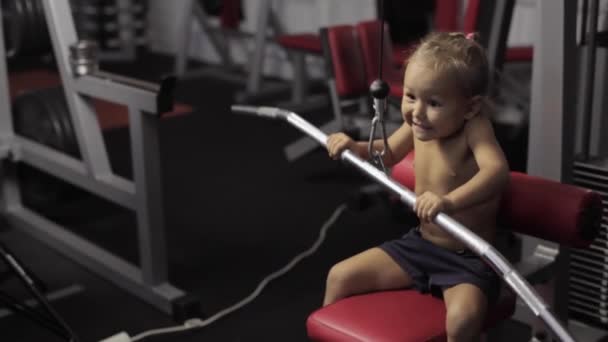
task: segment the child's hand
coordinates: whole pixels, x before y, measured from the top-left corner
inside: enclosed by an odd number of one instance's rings
[[[427,191],[417,197],[414,206],[414,210],[417,215],[421,221],[426,222],[431,222],[434,218],[439,212],[447,212],[451,206],[451,202],[444,197],[435,194]]]
[[[341,153],[345,150],[349,149],[353,150],[356,146],[356,142],[350,138],[350,137],[343,133],[336,133],[328,136],[327,143],[327,148],[330,158],[335,160],[339,158]]]

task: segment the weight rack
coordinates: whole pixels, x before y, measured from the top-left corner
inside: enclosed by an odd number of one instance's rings
[[[89,39],[97,41],[101,49],[99,56],[100,60],[122,61],[135,59],[137,54],[137,47],[146,45],[146,29],[147,1],[139,0],[71,0],[76,29],[81,39]]]
[[[175,78],[166,79],[160,85],[99,71],[80,76],[75,74],[70,61],[70,48],[78,42],[69,0],[40,0],[43,6],[54,53],[81,156],[81,160],[15,133],[12,120],[5,47],[3,36],[3,25],[0,25],[0,213],[7,218],[12,227],[22,230],[99,275],[163,311],[177,317],[198,312],[200,308],[199,300],[168,283],[164,222],[159,161],[158,121],[162,113],[172,110],[173,103],[172,94]],[[137,223],[138,246],[140,265],[134,265],[70,231],[22,204],[16,172],[17,163],[25,163],[135,212]],[[112,172],[99,123],[90,98],[97,98],[126,106],[129,114],[130,141],[132,153],[133,180],[123,178]]]

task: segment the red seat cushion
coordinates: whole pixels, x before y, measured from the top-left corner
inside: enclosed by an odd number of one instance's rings
[[[315,311],[309,317],[307,321],[307,329],[309,338],[315,341],[372,341],[376,342],[403,341],[445,341],[445,305],[443,301],[429,295],[425,295],[413,290],[399,290],[395,291],[385,291],[349,297]],[[490,311],[485,323],[485,328],[491,327],[499,321],[511,316],[515,309],[515,296],[509,291],[505,291],[498,302]]]
[[[322,54],[322,48],[320,38],[317,34],[310,34],[304,33],[302,34],[291,34],[281,35],[276,38],[279,45],[283,46],[284,48],[304,51],[315,54]]]

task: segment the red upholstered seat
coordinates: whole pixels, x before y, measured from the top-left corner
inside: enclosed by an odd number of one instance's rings
[[[445,306],[443,301],[429,295],[424,295],[414,291],[385,291],[350,297],[328,306],[311,314],[307,321],[308,337],[315,341],[367,341],[382,342],[405,341],[442,341],[446,340],[445,327]],[[516,301],[515,294],[506,290],[487,318],[485,325],[489,328],[514,313]]]
[[[398,290],[360,295],[344,299],[313,312],[307,320],[307,329],[310,339],[318,341],[445,341],[445,308],[442,301],[430,296],[421,294],[413,290]],[[597,233],[601,216],[601,198],[597,193],[574,186],[527,175],[522,173],[512,172],[510,183],[504,194],[500,210],[500,222],[515,231],[531,235],[568,246],[584,247],[588,245]],[[490,327],[495,323],[512,315],[515,301],[512,294],[500,298],[487,317],[485,327]],[[408,188],[413,188],[415,183],[412,161],[412,154],[393,168],[392,177]]]

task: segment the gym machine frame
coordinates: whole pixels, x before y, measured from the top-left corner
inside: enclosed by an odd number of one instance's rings
[[[176,79],[170,77],[159,85],[95,70],[79,77],[72,69],[69,51],[78,41],[71,12],[69,0],[42,0],[47,23],[70,114],[82,156],[80,160],[16,134],[12,122],[6,58],[2,27],[0,24],[0,211],[16,229],[21,229],[94,272],[163,311],[175,315],[200,310],[198,299],[188,295],[168,282],[164,223],[159,158],[158,123],[161,113],[173,110],[172,90]],[[119,205],[134,211],[136,215],[139,255],[139,267],[84,239],[22,205],[19,186],[16,175],[16,162],[26,163]],[[90,97],[99,98],[128,107],[133,171],[133,181],[116,175],[112,172],[102,134]]]
[[[509,286],[525,303],[537,317],[542,319],[560,341],[573,342],[573,338],[560,322],[551,312],[546,304],[524,277],[520,275],[504,256],[499,253],[493,246],[444,213],[439,213],[434,220],[443,229],[485,260]],[[231,110],[238,113],[249,114],[274,119],[286,121],[325,147],[328,136],[322,131],[305,120],[294,112],[272,107],[258,107],[238,105],[233,105]],[[341,159],[347,162],[361,171],[390,192],[399,196],[399,199],[409,207],[413,207],[416,197],[414,193],[392,179],[376,167],[360,158],[348,149],[340,154]]]

